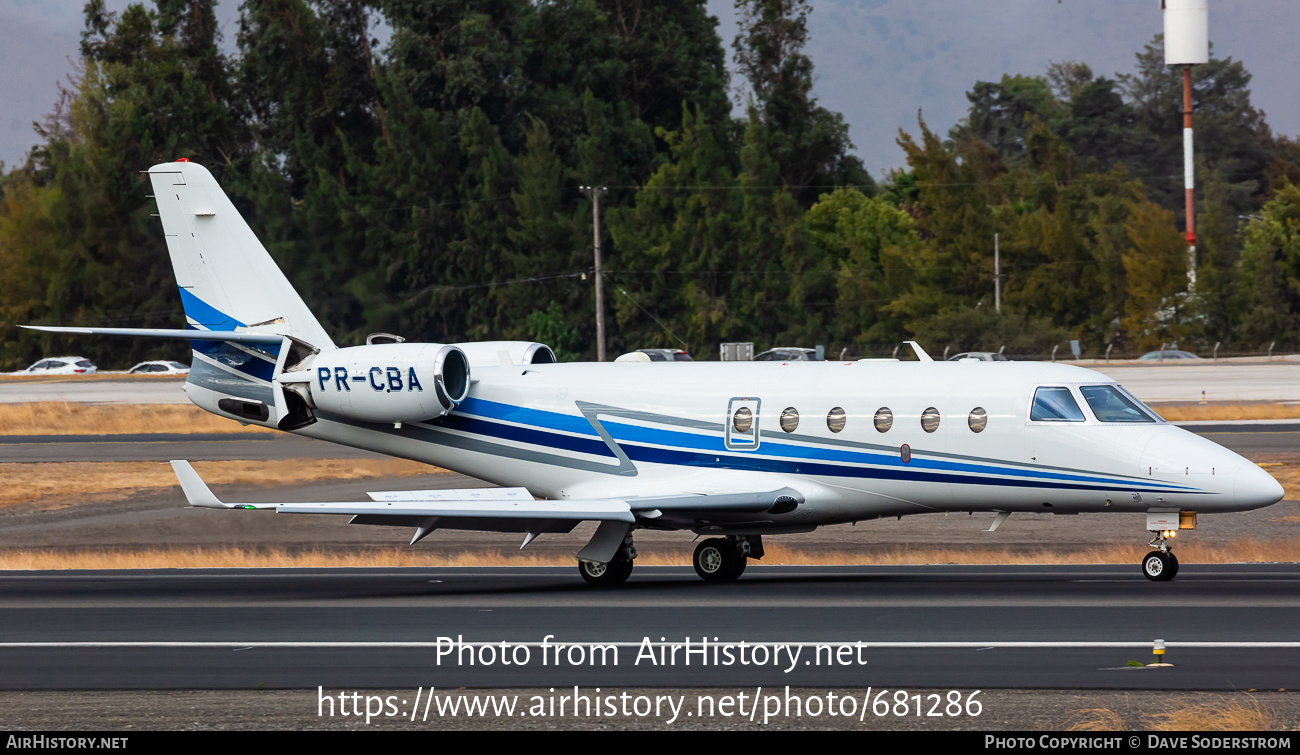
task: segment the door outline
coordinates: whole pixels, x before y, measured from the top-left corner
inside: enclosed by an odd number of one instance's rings
[[[761,399],[749,397],[734,397],[729,400],[728,407],[724,422],[725,430],[725,445],[729,450],[742,451],[753,451],[759,447],[761,438],[760,428],[761,408]],[[753,415],[753,421],[748,431],[744,433],[737,431],[734,425],[734,414],[742,407],[748,407]]]

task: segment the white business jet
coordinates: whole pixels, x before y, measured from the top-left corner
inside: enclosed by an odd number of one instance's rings
[[[190,340],[194,359],[184,388],[192,402],[218,416],[445,467],[504,487],[497,489],[382,492],[363,502],[228,503],[218,500],[185,461],[172,462],[185,495],[193,506],[352,516],[352,524],[413,527],[412,545],[437,528],[521,533],[524,547],[541,533],[569,532],[582,520],[599,523],[594,535],[577,556],[581,577],[596,585],[619,584],[631,575],[637,529],[687,530],[706,537],[694,551],[694,568],[705,581],[735,580],[763,551],[763,536],[807,532],[824,525],[935,512],[998,512],[992,530],[1014,512],[1120,512],[1144,516],[1152,547],[1141,568],[1151,580],[1171,580],[1179,568],[1169,543],[1178,528],[1195,528],[1196,514],[1241,511],[1277,503],[1284,491],[1268,473],[1230,450],[1169,424],[1104,375],[1074,366],[1028,362],[933,361],[915,344],[918,361],[667,363],[646,362],[558,364],[548,346],[527,342],[409,343],[394,335],[373,334],[364,346],[336,347],[205,167],[181,159],[148,170],[189,327],[175,330],[43,327],[46,331]]]

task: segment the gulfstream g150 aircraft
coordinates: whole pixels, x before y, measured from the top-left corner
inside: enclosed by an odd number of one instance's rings
[[[1152,580],[1170,580],[1179,568],[1168,541],[1176,529],[1194,527],[1197,514],[1239,511],[1273,504],[1284,494],[1274,478],[1234,452],[1168,424],[1103,374],[1071,366],[1020,362],[933,362],[916,346],[919,362],[557,363],[549,347],[534,343],[410,343],[378,333],[363,346],[340,348],[331,340],[205,168],[181,160],[148,170],[187,319],[188,329],[40,328],[57,332],[189,339],[194,360],[184,388],[191,401],[210,412],[244,422],[433,464],[504,486],[500,489],[384,492],[355,503],[236,504],[219,502],[184,460],[173,463],[186,498],[195,506],[352,516],[351,523],[414,528],[413,544],[437,528],[520,532],[525,545],[542,533],[568,532],[583,520],[600,524],[577,558],[582,578],[596,584],[620,584],[632,571],[637,529],[684,530],[705,536],[693,555],[695,569],[705,580],[732,580],[763,553],[763,536],[811,531],[821,525],[933,512],[998,511],[994,528],[1013,512],[1123,512],[1156,534],[1141,569]]]

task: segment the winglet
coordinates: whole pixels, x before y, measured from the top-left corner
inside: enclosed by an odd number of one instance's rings
[[[926,362],[930,362],[934,361],[915,340],[909,340],[904,342],[911,347],[919,361]]]
[[[189,504],[195,507],[218,508],[223,509],[236,507],[232,505],[223,503],[213,494],[187,460],[171,460],[171,464],[184,494]]]

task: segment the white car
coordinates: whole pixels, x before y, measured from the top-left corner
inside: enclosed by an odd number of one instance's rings
[[[97,367],[84,357],[71,356],[44,359],[34,364],[25,370],[23,374],[51,375],[70,374],[91,374],[97,372]]]
[[[982,361],[1011,361],[1001,353],[989,352],[966,352],[950,357],[948,361],[961,361],[971,359]]]
[[[816,350],[798,347],[779,347],[761,353],[754,357],[753,361],[779,361],[783,362],[794,361],[817,361]]]
[[[171,361],[148,361],[137,364],[128,371],[131,374],[166,374],[181,375],[188,374],[190,367],[182,363]]]

